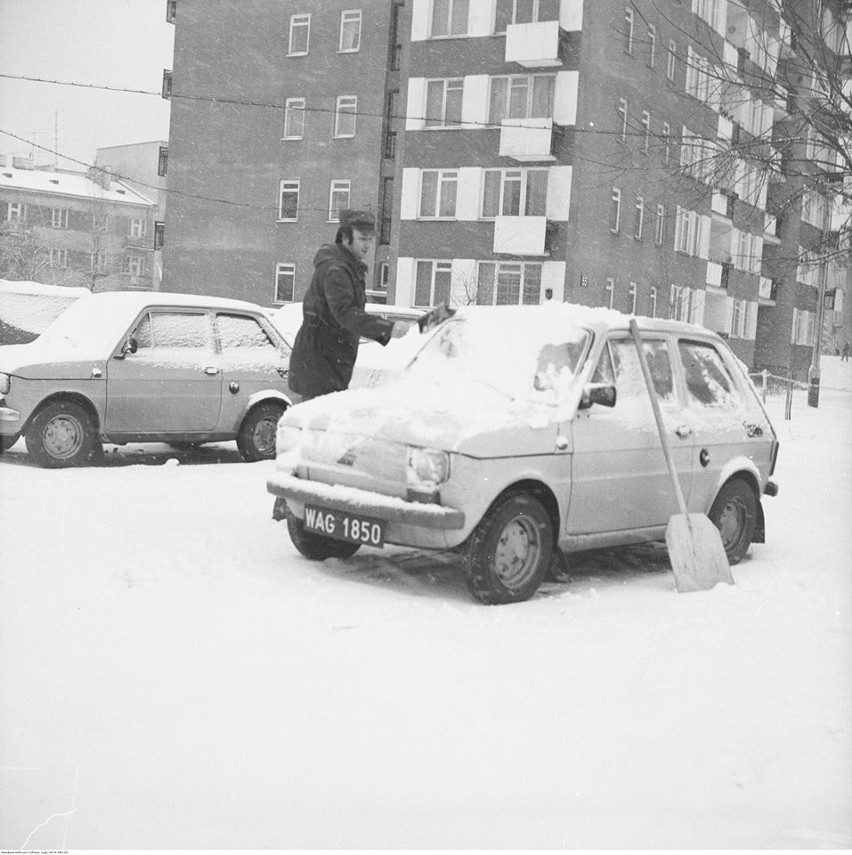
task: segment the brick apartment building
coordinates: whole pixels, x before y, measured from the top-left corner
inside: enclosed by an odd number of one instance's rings
[[[830,206],[806,187],[806,177],[770,182],[751,158],[738,158],[724,170],[708,168],[714,140],[768,157],[814,158],[821,141],[807,138],[801,151],[775,151],[776,141],[789,132],[804,101],[759,97],[751,84],[796,55],[790,31],[771,3],[712,0],[363,0],[279,0],[236,6],[224,0],[169,0],[169,17],[176,24],[174,66],[164,82],[173,96],[169,150],[169,205],[163,288],[237,295],[269,306],[300,299],[310,279],[314,251],[334,236],[338,208],[354,206],[375,210],[380,225],[371,272],[373,298],[407,304],[540,302],[549,298],[698,322],[723,334],[749,366],[805,373],[811,358],[820,288],[832,297],[823,328],[833,336],[844,305],[845,274],[802,263],[832,229]],[[847,26],[839,8],[831,11],[841,35]],[[849,52],[841,37],[835,50]]]

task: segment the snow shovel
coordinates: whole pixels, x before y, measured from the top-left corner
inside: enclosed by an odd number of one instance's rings
[[[718,583],[735,584],[719,531],[706,515],[688,512],[667,438],[662,416],[636,321],[631,318],[630,328],[638,353],[639,361],[651,402],[664,456],[668,467],[680,512],[671,516],[667,525],[665,539],[677,589],[681,593],[711,589]]]
[[[440,304],[423,315],[416,321],[419,327],[419,331],[423,333],[431,329],[451,317],[455,314],[455,309],[451,309],[447,304]]]

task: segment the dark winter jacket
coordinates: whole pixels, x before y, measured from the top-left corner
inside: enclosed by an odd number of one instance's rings
[[[365,265],[344,247],[334,244],[326,244],[319,249],[314,260],[314,274],[303,301],[303,323],[296,337],[290,363],[289,384],[293,391],[307,398],[345,389],[349,386],[358,350],[359,338],[363,336],[378,341],[384,346],[390,340],[393,323],[377,315],[368,314],[364,309],[366,302]]]

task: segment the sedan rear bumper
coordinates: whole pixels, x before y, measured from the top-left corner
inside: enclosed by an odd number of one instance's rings
[[[292,475],[276,472],[269,476],[267,483],[268,492],[301,504],[315,504],[331,509],[427,529],[452,530],[463,528],[465,523],[464,511],[431,503],[413,502],[356,488],[338,486],[299,478]]]

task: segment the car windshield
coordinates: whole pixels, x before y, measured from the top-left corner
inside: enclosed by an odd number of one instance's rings
[[[530,398],[545,403],[560,403],[573,386],[580,362],[590,342],[590,332],[573,324],[566,312],[524,307],[476,308],[448,321],[421,350],[405,373],[412,378],[433,380],[442,384],[465,382],[481,383],[514,399]]]

